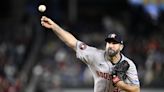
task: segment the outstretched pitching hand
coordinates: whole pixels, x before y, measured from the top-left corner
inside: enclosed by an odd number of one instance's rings
[[[42,26],[43,26],[49,29],[53,29],[54,26],[56,26],[58,25],[54,23],[51,19],[46,17],[47,16],[42,16],[41,21]]]

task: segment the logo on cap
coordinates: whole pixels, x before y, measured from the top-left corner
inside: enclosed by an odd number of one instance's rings
[[[107,42],[115,41],[116,42],[123,44],[123,40],[122,40],[121,36],[114,33],[110,33],[112,34],[109,34],[105,40]]]
[[[115,38],[116,36],[116,34],[111,34],[110,36],[111,38]]]

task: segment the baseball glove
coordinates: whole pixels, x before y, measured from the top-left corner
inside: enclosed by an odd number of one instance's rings
[[[127,76],[126,75],[127,69],[128,71],[129,66],[128,62],[124,60],[124,61],[121,62],[115,65],[114,69],[113,67],[112,76],[112,80],[114,85],[119,81],[121,81],[122,79],[122,81],[126,79]]]

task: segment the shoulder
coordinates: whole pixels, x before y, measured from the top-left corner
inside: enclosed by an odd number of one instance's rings
[[[77,41],[76,46],[76,50],[85,51],[89,51],[87,52],[94,53],[92,52],[96,53],[94,52],[99,53],[103,53],[105,51],[103,50],[97,49],[96,47],[90,46],[83,42],[79,41]]]
[[[82,60],[83,61],[88,62],[86,63],[90,63],[94,61],[94,62],[104,57],[103,54],[104,56],[104,51],[96,48],[97,47],[90,46],[84,43],[85,42],[78,41],[76,47],[76,57]]]
[[[122,62],[124,60],[128,62],[130,66],[136,66],[133,60],[127,57],[122,54],[121,53],[122,57]]]

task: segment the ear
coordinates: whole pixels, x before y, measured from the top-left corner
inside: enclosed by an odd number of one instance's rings
[[[122,43],[120,46],[120,50],[121,52],[124,47],[124,45]]]

